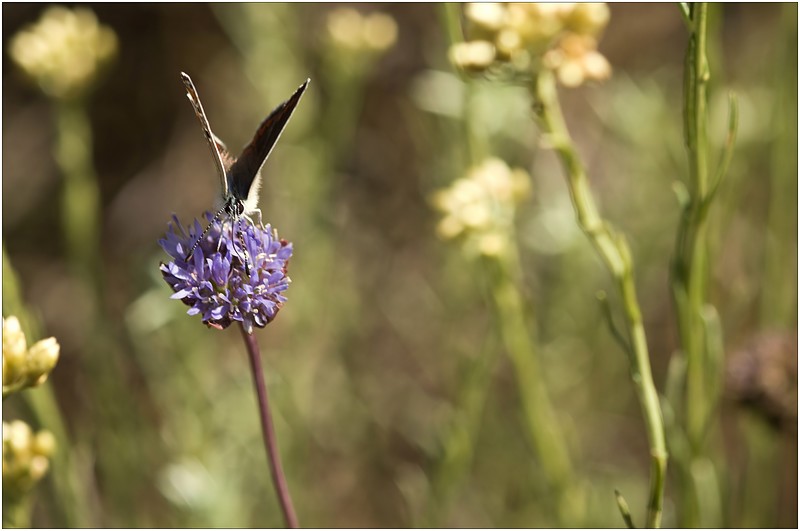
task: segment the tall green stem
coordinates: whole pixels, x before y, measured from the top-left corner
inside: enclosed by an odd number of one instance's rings
[[[710,71],[707,56],[708,4],[696,2],[688,7],[688,26],[691,32],[684,64],[684,135],[689,164],[689,176],[682,208],[673,257],[671,282],[682,351],[685,362],[685,395],[683,401],[683,429],[687,444],[678,461],[684,496],[681,513],[682,525],[690,527],[701,525],[720,526],[719,491],[715,469],[706,450],[712,414],[718,399],[721,377],[721,353],[722,335],[715,309],[707,303],[709,269],[708,230],[708,215],[711,203],[730,162],[736,133],[736,112],[735,99],[731,97],[731,118],[728,138],[719,167],[712,182],[709,178],[708,111],[707,106]]]
[[[476,359],[470,361],[470,365],[460,384],[457,403],[457,410],[443,437],[443,453],[434,473],[432,484],[433,491],[427,511],[424,527],[439,527],[443,525],[442,517],[447,514],[450,501],[457,487],[468,471],[474,457],[475,439],[479,428],[492,379],[492,370],[497,360],[498,350],[494,337],[486,343]]]
[[[100,250],[100,230],[101,226],[100,195],[92,159],[92,132],[85,105],[81,100],[57,101],[56,113],[57,131],[55,151],[56,159],[64,179],[64,192],[62,196],[62,220],[70,265],[96,296],[98,301],[102,301],[102,262]]]
[[[687,360],[686,419],[687,434],[692,452],[696,453],[700,447],[706,421],[707,410],[704,392],[704,351],[705,335],[701,313],[706,298],[707,276],[707,213],[706,202],[709,193],[706,120],[707,85],[709,78],[706,49],[707,6],[701,3],[693,5],[691,13],[694,31],[687,51],[685,69],[685,105],[684,109],[685,137],[690,169],[689,188],[690,198],[684,209],[679,228],[679,236],[676,245],[673,270],[673,286],[682,346]]]
[[[491,289],[497,316],[497,326],[514,369],[519,394],[521,398],[528,435],[536,451],[540,464],[549,483],[558,500],[557,514],[561,523],[567,525],[578,525],[582,519],[579,493],[574,484],[574,475],[567,444],[558,419],[547,392],[536,346],[535,334],[526,318],[525,305],[516,281],[519,276],[519,266],[516,256],[516,250],[513,246],[510,253],[488,263],[491,273]]]
[[[541,127],[548,136],[564,167],[572,201],[579,224],[608,268],[617,285],[622,299],[626,325],[631,345],[631,375],[644,416],[651,456],[651,477],[646,524],[648,528],[660,526],[668,456],[666,446],[662,415],[657,391],[652,377],[646,337],[635,288],[632,259],[625,239],[614,231],[600,216],[591,193],[587,176],[564,121],[558,98],[555,79],[552,73],[545,70],[540,72],[532,88]]]

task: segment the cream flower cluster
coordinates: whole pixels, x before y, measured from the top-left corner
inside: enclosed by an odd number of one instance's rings
[[[345,7],[332,10],[327,16],[327,31],[330,40],[335,46],[355,51],[363,51],[382,52],[390,48],[396,42],[398,30],[395,20],[388,14],[377,12],[362,16],[356,9]]]
[[[49,431],[43,430],[34,434],[30,427],[23,421],[16,420],[9,423],[2,422],[3,439],[2,476],[5,500],[7,491],[11,496],[23,496],[44,476],[49,467],[49,457],[53,455],[56,447],[56,440]]]
[[[450,186],[436,193],[433,198],[434,206],[444,214],[437,227],[438,235],[444,239],[464,237],[466,248],[470,253],[488,256],[499,256],[506,251],[510,236],[513,232],[513,221],[517,204],[528,195],[530,188],[530,177],[523,169],[510,169],[503,160],[495,158],[488,158],[478,165],[470,169],[464,177],[457,180]]]
[[[3,332],[2,343],[3,365],[3,396],[26,387],[39,385],[44,382],[57,363],[59,356],[60,348],[55,338],[52,337],[39,341],[28,349],[25,336],[16,317],[11,316],[2,320]]]
[[[597,37],[609,21],[609,10],[607,4],[597,3],[472,3],[465,6],[465,15],[469,25],[470,40],[456,44],[450,50],[450,58],[457,66],[466,70],[480,72],[496,65],[509,65],[516,71],[526,73],[534,72],[543,67],[553,70],[562,84],[572,87],[577,86],[588,80],[601,80],[610,76],[611,70],[610,64],[597,50]]]
[[[117,36],[110,28],[100,25],[94,13],[86,8],[69,9],[55,5],[45,11],[39,21],[16,34],[10,42],[10,56],[24,72],[38,83],[43,92],[54,98],[67,99],[82,96],[97,77],[97,73],[117,54]]]

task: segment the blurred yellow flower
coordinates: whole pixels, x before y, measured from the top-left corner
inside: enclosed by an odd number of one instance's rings
[[[567,35],[562,41],[558,48],[550,51],[544,56],[544,62],[547,67],[555,71],[560,82],[566,86],[571,87],[580,86],[586,79],[600,80],[608,78],[612,72],[609,62],[596,49],[596,43],[592,37],[573,35]]]
[[[459,68],[470,71],[483,71],[495,66],[510,66],[514,71],[534,74],[541,67],[554,70],[562,84],[569,86],[577,86],[590,79],[599,80],[607,78],[611,72],[610,64],[596,49],[597,37],[609,21],[610,12],[607,5],[602,3],[469,3],[463,9],[469,25],[470,40],[452,45],[449,53],[451,61]]]
[[[363,35],[365,43],[371,48],[376,51],[383,51],[393,46],[397,38],[397,27],[396,23],[392,17],[383,13],[372,13],[366,17],[364,24]]]
[[[465,17],[478,26],[490,31],[499,31],[503,26],[506,16],[506,12],[503,6],[497,3],[470,3],[465,5]]]
[[[99,24],[93,12],[85,8],[68,9],[59,5],[47,9],[38,22],[17,33],[10,41],[10,57],[29,76],[34,79],[46,94],[57,99],[68,99],[82,96],[92,84],[101,68],[110,62],[117,52],[117,37],[111,29]]]
[[[16,317],[3,318],[3,395],[31,386],[39,385],[44,382],[57,363],[60,351],[60,346],[54,337],[42,340],[27,348],[24,334]]]
[[[39,341],[32,346],[28,352],[27,372],[32,385],[39,385],[44,382],[57,363],[60,352],[60,347],[55,338],[52,337]]]
[[[479,71],[487,69],[495,61],[495,48],[493,44],[487,41],[473,41],[458,43],[452,46],[449,51],[450,60],[459,68],[470,71]]]
[[[470,253],[488,256],[497,256],[505,251],[508,246],[508,240],[513,232],[513,220],[517,204],[528,195],[530,189],[529,176],[523,169],[510,169],[503,160],[495,158],[489,158],[468,171],[465,177],[458,179],[450,186],[434,194],[432,199],[433,205],[444,215],[437,227],[437,234],[444,239],[451,239],[461,236],[465,237],[466,248]]]
[[[363,51],[382,52],[393,46],[397,38],[397,26],[395,21],[390,15],[379,12],[363,15],[354,8],[346,7],[332,10],[327,16],[327,30],[332,43],[337,46],[355,51]]]
[[[55,452],[56,444],[53,435],[45,429],[35,434],[25,422],[19,420],[15,420],[9,423],[2,422],[3,432],[2,477],[5,499],[7,495],[12,499],[24,495],[44,476],[49,467],[49,458]]]
[[[8,318],[4,318],[2,322],[3,326],[3,336],[2,340],[3,356],[3,386],[19,378],[19,369],[24,367],[27,350],[26,338],[21,329],[18,319],[13,315]]]

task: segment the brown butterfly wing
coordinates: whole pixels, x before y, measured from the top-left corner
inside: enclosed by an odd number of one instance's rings
[[[193,107],[195,113],[200,123],[213,157],[220,181],[223,198],[229,194],[226,176],[226,171],[229,167],[224,164],[219,146],[222,144],[213,133],[201,103],[196,89],[190,77],[181,71],[181,78],[187,92],[187,96]]]
[[[246,201],[250,192],[251,187],[261,168],[271,152],[288,122],[308,85],[311,79],[307,79],[289,99],[281,104],[262,122],[249,145],[245,147],[242,153],[228,170],[228,182],[231,194],[242,201]]]

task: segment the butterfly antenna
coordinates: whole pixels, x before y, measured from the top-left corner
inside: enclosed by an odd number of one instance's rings
[[[186,258],[187,260],[192,257],[194,251],[202,240],[204,239],[215,222],[219,221],[222,215],[225,211],[224,205],[214,216],[208,224],[204,230],[191,247],[188,254]]]

